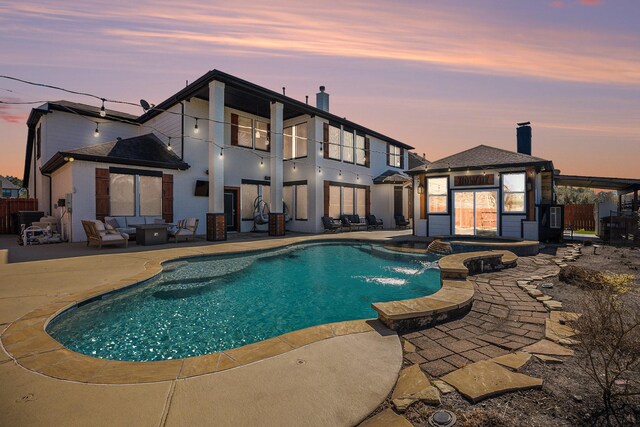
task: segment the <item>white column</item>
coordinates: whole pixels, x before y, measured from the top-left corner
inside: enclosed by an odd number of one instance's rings
[[[214,143],[209,143],[209,157],[208,161],[209,171],[209,190],[208,207],[209,213],[224,213],[224,157],[220,156],[221,149],[224,145],[224,101],[225,83],[217,81],[211,81],[209,85],[208,139]]]
[[[270,183],[270,194],[271,196],[270,211],[274,213],[283,213],[283,104],[278,102],[272,102],[270,109],[270,148],[271,152],[270,169],[271,180]]]

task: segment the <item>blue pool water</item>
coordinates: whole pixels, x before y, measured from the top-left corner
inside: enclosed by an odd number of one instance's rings
[[[440,288],[436,257],[394,254],[377,245],[324,243],[294,246],[272,251],[233,256],[197,258],[187,261],[168,263],[161,274],[139,285],[110,295],[68,311],[54,319],[46,329],[49,334],[72,350],[99,358],[138,361],[162,360],[195,356],[237,347],[310,326],[339,321],[376,317],[370,303],[419,297],[431,294]]]

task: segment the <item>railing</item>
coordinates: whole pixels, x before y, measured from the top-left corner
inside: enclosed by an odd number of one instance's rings
[[[16,214],[20,211],[33,211],[38,209],[38,203],[37,199],[4,198],[0,198],[0,234],[9,234],[18,231],[19,233],[19,227],[16,223],[17,219],[14,214]]]

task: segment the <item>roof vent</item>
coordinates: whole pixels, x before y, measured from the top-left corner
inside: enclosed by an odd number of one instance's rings
[[[532,130],[529,121],[525,122],[517,123],[518,126],[517,131],[517,152],[522,154],[531,155],[532,153]]]
[[[320,92],[316,94],[316,106],[317,108],[326,112],[329,112],[329,94],[325,92],[325,86],[320,86],[319,88]]]

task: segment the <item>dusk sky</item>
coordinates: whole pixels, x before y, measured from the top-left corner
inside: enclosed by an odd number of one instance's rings
[[[156,105],[208,71],[216,68],[278,92],[285,85],[287,95],[302,101],[307,94],[313,101],[319,85],[326,85],[332,112],[416,147],[415,151],[433,160],[482,144],[516,150],[515,123],[531,120],[533,129],[533,155],[549,159],[565,174],[640,178],[640,0],[534,0],[292,1],[118,1],[0,1],[0,74],[133,102],[143,98]],[[32,106],[0,104],[0,174],[22,177],[27,129],[25,121]],[[0,101],[13,102],[66,99],[99,106],[96,100],[0,79]],[[119,109],[139,115],[143,111],[133,107]]]

